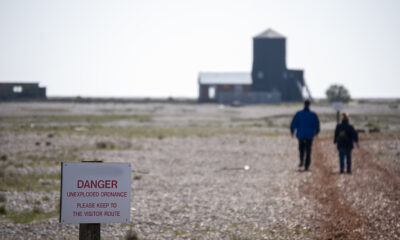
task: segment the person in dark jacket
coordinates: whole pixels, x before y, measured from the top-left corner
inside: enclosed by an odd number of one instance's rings
[[[300,162],[299,167],[304,166],[306,171],[308,171],[310,166],[311,160],[311,148],[314,136],[318,136],[320,129],[318,116],[314,112],[310,111],[310,100],[304,100],[304,109],[296,113],[291,123],[291,127],[290,127],[292,138],[294,137],[294,133],[296,130],[296,136],[298,140],[299,144]],[[304,162],[304,153],[305,155],[305,165]]]
[[[354,146],[352,142],[356,143],[356,146],[359,147],[358,142],[358,135],[356,131],[353,126],[349,122],[349,117],[347,113],[342,113],[342,119],[341,123],[336,126],[334,138],[334,143],[337,144],[337,148],[339,152],[340,168],[340,173],[344,173],[344,167],[345,163],[344,158],[346,158],[347,173],[351,173],[351,168],[352,164],[351,153]]]

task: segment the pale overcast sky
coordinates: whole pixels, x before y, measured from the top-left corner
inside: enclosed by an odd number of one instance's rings
[[[0,82],[18,81],[23,82],[37,82],[46,87],[49,96],[165,97],[198,97],[197,75],[201,71],[239,71],[250,72],[252,63],[252,37],[269,28],[273,29],[287,37],[287,68],[304,69],[306,81],[315,97],[323,97],[329,85],[335,83],[344,84],[354,97],[400,97],[400,0],[281,0],[277,1],[257,0],[139,0],[64,0],[0,0]]]

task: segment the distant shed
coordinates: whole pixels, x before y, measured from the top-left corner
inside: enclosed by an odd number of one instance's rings
[[[208,72],[206,73],[200,73],[198,81],[199,85],[199,102],[205,103],[216,102],[223,104],[231,104],[236,101],[242,103],[250,104],[259,103],[280,103],[280,94],[277,92],[256,92],[252,91],[252,79],[250,73],[237,72],[221,73],[212,73]]]
[[[231,104],[235,102],[246,103],[250,104],[259,103],[297,102],[302,101],[305,97],[312,98],[303,75],[303,70],[296,70],[288,69],[286,65],[286,38],[281,34],[271,29],[270,28],[253,38],[253,63],[251,73],[237,73],[233,72],[215,73],[208,72],[199,73],[199,103],[205,103],[212,102],[226,104]]]
[[[19,83],[7,82],[5,83],[0,83],[0,101],[24,100],[42,100],[46,99],[46,88],[44,87],[39,87],[39,83]]]

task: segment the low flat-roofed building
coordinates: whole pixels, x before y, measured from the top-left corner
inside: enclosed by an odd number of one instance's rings
[[[210,103],[215,102],[223,104],[232,104],[235,102],[248,104],[261,103],[280,103],[280,95],[277,91],[267,92],[255,92],[251,91],[252,87],[252,81],[250,73],[239,72],[217,73],[205,72],[207,73],[200,73],[198,81],[199,83],[199,102],[205,103],[209,102]]]
[[[38,83],[15,82],[4,82],[0,83],[0,99],[1,101],[24,100],[42,100],[46,99],[46,88],[44,87],[39,87]]]

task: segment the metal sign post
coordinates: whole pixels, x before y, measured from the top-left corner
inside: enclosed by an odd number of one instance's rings
[[[337,123],[338,125],[340,122],[340,111],[337,111],[336,117]]]
[[[333,102],[332,105],[333,108],[336,112],[336,118],[338,125],[340,122],[340,113],[343,109],[343,103],[341,102]]]

